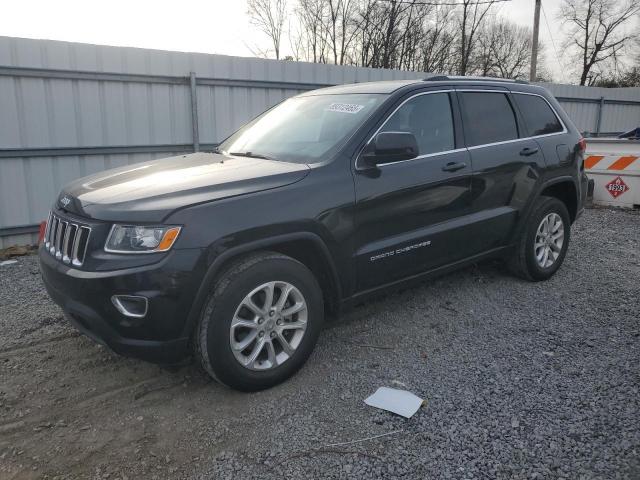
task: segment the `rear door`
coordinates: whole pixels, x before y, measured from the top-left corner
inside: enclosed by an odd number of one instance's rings
[[[499,89],[458,89],[458,94],[463,120],[465,141],[473,163],[472,194],[471,212],[479,216],[480,221],[475,224],[477,231],[473,238],[473,248],[475,254],[506,245],[520,212],[524,207],[544,167],[544,158],[536,141],[528,136],[508,91]]]
[[[542,151],[546,164],[550,167],[567,165],[573,161],[573,145],[569,145],[564,138],[558,136],[567,131],[565,127],[549,103],[543,96],[531,93],[519,92],[512,92],[512,96],[522,118],[529,137],[535,138]]]

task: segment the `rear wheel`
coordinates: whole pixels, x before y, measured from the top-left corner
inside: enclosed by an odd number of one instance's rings
[[[539,281],[548,279],[559,269],[564,260],[569,243],[570,235],[570,218],[565,204],[556,198],[543,196],[536,201],[523,233],[520,238],[515,252],[510,260],[510,268],[516,275],[532,281]]]
[[[196,355],[205,370],[214,378],[228,386],[242,391],[254,391],[271,387],[290,377],[304,364],[315,346],[323,320],[323,304],[321,290],[312,272],[300,262],[284,255],[266,252],[245,257],[232,265],[221,275],[205,305],[196,333],[195,344]]]

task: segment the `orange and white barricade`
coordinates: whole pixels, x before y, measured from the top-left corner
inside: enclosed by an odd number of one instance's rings
[[[640,208],[640,141],[634,140],[603,138],[587,139],[587,147],[585,155],[585,169],[588,177],[594,180],[593,202],[596,204],[632,208]]]

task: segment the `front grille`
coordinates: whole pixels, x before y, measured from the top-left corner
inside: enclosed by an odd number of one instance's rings
[[[83,264],[91,231],[90,227],[68,221],[50,212],[47,222],[44,239],[44,245],[47,251],[57,259],[64,263],[79,266]]]

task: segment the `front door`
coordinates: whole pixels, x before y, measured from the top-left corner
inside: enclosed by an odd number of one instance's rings
[[[403,103],[383,124],[379,132],[398,131],[413,133],[418,143],[419,155],[413,159],[379,166],[373,169],[357,169],[355,173],[356,208],[356,245],[355,254],[358,291],[364,291],[467,257],[469,239],[465,237],[466,216],[470,213],[471,175],[472,171],[469,152],[456,143],[452,105],[456,108],[451,92],[420,92]]]

